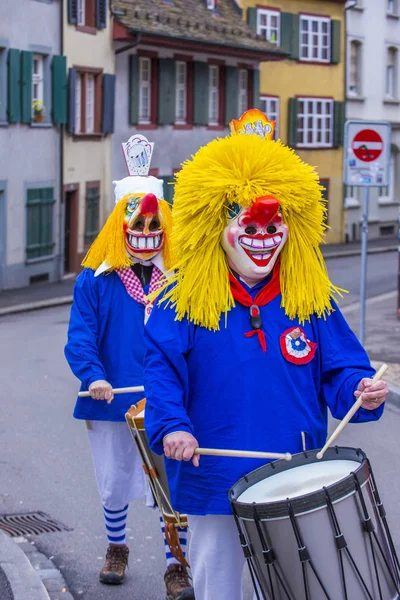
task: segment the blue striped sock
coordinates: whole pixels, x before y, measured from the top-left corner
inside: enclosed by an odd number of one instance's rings
[[[124,544],[126,541],[126,525],[128,510],[128,504],[123,509],[119,510],[109,510],[103,506],[104,515],[107,535],[109,543],[120,544]]]
[[[162,516],[160,516],[160,526],[164,541],[167,568],[172,564],[180,564],[172,554],[169,547],[165,536],[164,523]],[[187,540],[187,528],[178,528],[179,534],[179,539],[182,549],[184,556],[186,556]]]

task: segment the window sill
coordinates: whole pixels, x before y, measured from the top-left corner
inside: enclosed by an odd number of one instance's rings
[[[393,105],[400,105],[400,100],[396,99],[393,99],[385,98],[383,101],[384,104]]]
[[[0,121],[0,127],[8,127],[9,123],[8,121]]]
[[[224,125],[208,125],[207,128],[207,130],[212,131],[222,131],[226,128],[225,127]]]
[[[355,209],[360,208],[361,204],[360,203],[356,198],[348,197],[344,199],[344,208],[347,209]]]
[[[296,149],[303,150],[333,150],[337,148],[332,145],[330,146],[306,145],[297,144],[296,147]]]
[[[156,123],[144,124],[138,123],[135,127],[139,130],[154,130],[158,128],[158,126]]]
[[[76,134],[76,133],[72,136],[74,141],[100,141],[104,138],[102,133],[95,133],[91,134],[85,133]]]
[[[92,35],[96,35],[97,33],[97,29],[94,27],[83,25],[76,25],[76,30],[83,33],[87,33]]]
[[[44,256],[36,258],[27,259],[25,260],[25,264],[28,265],[35,264],[43,262],[48,262],[54,260],[56,257],[55,253],[50,255]]]
[[[174,124],[173,127],[174,130],[191,130],[193,129],[193,125],[191,124]]]
[[[30,127],[35,128],[52,128],[53,126],[53,124],[49,122],[34,122],[34,121],[30,123]]]
[[[330,61],[325,61],[311,60],[301,59],[297,59],[297,61],[295,61],[299,64],[308,65],[328,66],[332,66],[334,64],[336,65],[336,63],[331,63]]]
[[[346,97],[346,101],[353,102],[365,102],[365,97],[356,95],[347,95]]]
[[[391,19],[398,20],[400,19],[400,15],[396,14],[387,13],[386,16]]]
[[[365,8],[364,6],[354,6],[350,7],[352,9],[350,10],[355,10],[361,12],[362,12],[366,9]]]
[[[385,197],[383,196],[378,198],[378,205],[383,206],[395,206],[399,204],[399,202],[395,200],[396,199],[389,197]]]

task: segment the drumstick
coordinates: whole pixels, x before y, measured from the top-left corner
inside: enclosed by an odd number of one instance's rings
[[[136,392],[144,392],[144,387],[142,386],[136,386],[132,387],[118,388],[112,389],[113,394],[133,393]],[[86,391],[82,391],[78,393],[78,397],[88,397],[90,396],[90,392]]]
[[[234,457],[255,458],[278,459],[284,459],[288,461],[292,459],[292,455],[289,453],[281,453],[263,452],[255,451],[233,450],[224,449],[202,448],[196,448],[193,454],[202,455]]]
[[[322,449],[316,455],[317,459],[321,459],[328,448],[336,439],[344,428],[349,422],[353,416],[361,406],[363,402],[363,397],[364,393],[362,393],[339,424],[330,437]],[[375,383],[381,379],[385,373],[389,366],[384,363],[376,373],[372,379],[372,383]]]

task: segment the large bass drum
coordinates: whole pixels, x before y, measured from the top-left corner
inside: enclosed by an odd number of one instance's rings
[[[316,458],[316,451],[295,455],[290,462],[283,460],[270,463],[252,472],[238,481],[229,492],[229,497],[258,598],[269,600],[392,600],[400,598],[399,562],[370,464],[364,452],[351,448],[329,448],[321,461]]]

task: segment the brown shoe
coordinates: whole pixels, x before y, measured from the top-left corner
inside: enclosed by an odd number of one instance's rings
[[[167,594],[167,600],[195,600],[194,591],[190,583],[187,569],[184,565],[177,564],[170,565],[165,573],[164,578]]]
[[[110,544],[107,549],[106,562],[99,575],[100,582],[106,584],[119,584],[123,583],[125,570],[128,563],[129,549],[127,546],[119,546]]]

